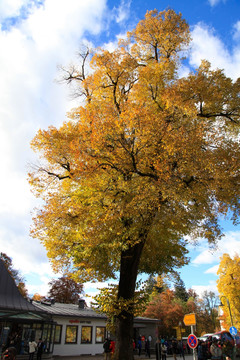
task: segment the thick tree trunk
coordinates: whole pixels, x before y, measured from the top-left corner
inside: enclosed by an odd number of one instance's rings
[[[145,242],[140,242],[132,247],[122,252],[121,257],[120,278],[119,282],[119,286],[118,299],[122,298],[126,300],[132,299],[134,296],[139,263],[144,243]],[[116,322],[116,337],[115,360],[133,360],[133,315],[130,307],[129,311],[124,311],[117,317]]]

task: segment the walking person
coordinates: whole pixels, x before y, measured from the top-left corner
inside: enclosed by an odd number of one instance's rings
[[[110,346],[111,342],[110,339],[106,338],[103,344],[104,352],[104,359],[106,360],[110,360],[111,358],[111,351]]]
[[[139,357],[140,357],[142,348],[142,346],[141,335],[140,337],[139,335],[137,344],[138,352]]]
[[[37,360],[41,360],[42,359],[42,355],[44,348],[44,343],[41,338],[40,338],[37,345]]]
[[[174,359],[175,360],[177,360],[177,349],[178,345],[176,340],[174,338],[172,341],[172,352]]]
[[[37,347],[37,343],[32,339],[33,340],[29,341],[29,360],[33,360],[35,351]]]
[[[167,352],[167,347],[164,341],[161,343],[161,348],[162,360],[166,360]]]

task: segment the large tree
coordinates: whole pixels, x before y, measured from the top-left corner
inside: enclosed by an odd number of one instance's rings
[[[116,323],[117,332],[116,359],[123,360],[132,359],[132,342],[134,293],[137,275],[142,272],[153,274],[171,271],[174,267],[185,263],[185,235],[189,239],[203,237],[214,243],[222,233],[218,225],[218,215],[227,213],[230,208],[235,221],[239,212],[239,159],[240,149],[238,137],[240,112],[239,105],[240,80],[234,83],[220,70],[212,70],[207,62],[203,62],[200,68],[185,78],[178,78],[178,69],[183,51],[187,48],[190,40],[189,27],[180,15],[171,10],[160,12],[148,11],[145,17],[119,46],[112,52],[97,49],[92,58],[90,75],[86,74],[84,65],[88,54],[82,56],[83,62],[79,72],[74,67],[68,71],[67,81],[77,81],[80,94],[86,98],[86,102],[68,114],[69,120],[58,129],[51,127],[47,130],[40,130],[32,142],[32,147],[43,159],[42,165],[31,172],[30,180],[37,195],[44,199],[45,205],[36,213],[32,234],[43,242],[54,267],[67,266],[81,282],[94,279],[103,280],[119,276],[118,299],[126,301],[130,306],[122,311],[117,310]]]
[[[83,285],[78,283],[72,279],[68,276],[62,276],[61,278],[57,279],[53,279],[53,280],[49,282],[50,287],[48,295],[51,299],[53,299],[57,302],[64,303],[77,304],[81,294],[83,293]]]
[[[240,257],[237,253],[233,258],[228,254],[223,254],[219,265],[218,272],[219,278],[217,281],[217,286],[219,293],[219,297],[222,304],[223,320],[223,324],[226,329],[233,325],[238,328],[240,323],[240,261]]]

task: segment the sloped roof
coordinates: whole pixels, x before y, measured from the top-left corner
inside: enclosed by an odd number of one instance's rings
[[[15,283],[15,282],[9,273],[3,261],[0,258],[0,310],[2,311],[6,310],[20,313],[21,312],[35,312],[40,313],[40,310],[37,308],[26,299],[22,296]]]
[[[89,318],[93,318],[106,319],[106,315],[102,314],[101,314],[90,308],[85,308],[83,309],[79,307],[80,306],[76,304],[72,304],[56,303],[38,302],[34,301],[33,304],[38,308],[43,311],[48,313],[48,314],[61,316],[74,317]]]

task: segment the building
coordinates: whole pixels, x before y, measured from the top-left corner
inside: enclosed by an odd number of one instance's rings
[[[34,338],[36,343],[41,337],[45,344],[45,353],[52,354],[55,356],[77,356],[87,354],[95,355],[103,353],[103,343],[105,338],[109,335],[106,329],[106,316],[84,306],[85,301],[80,299],[79,304],[69,304],[55,303],[54,301],[30,302],[23,298],[18,289],[14,281],[5,267],[4,263],[0,259],[0,349],[3,350],[7,346],[12,345],[16,347],[19,354],[28,354],[28,343],[30,339]],[[138,317],[134,321],[134,338],[136,341],[139,336],[144,337],[151,337],[155,344],[157,320]]]

